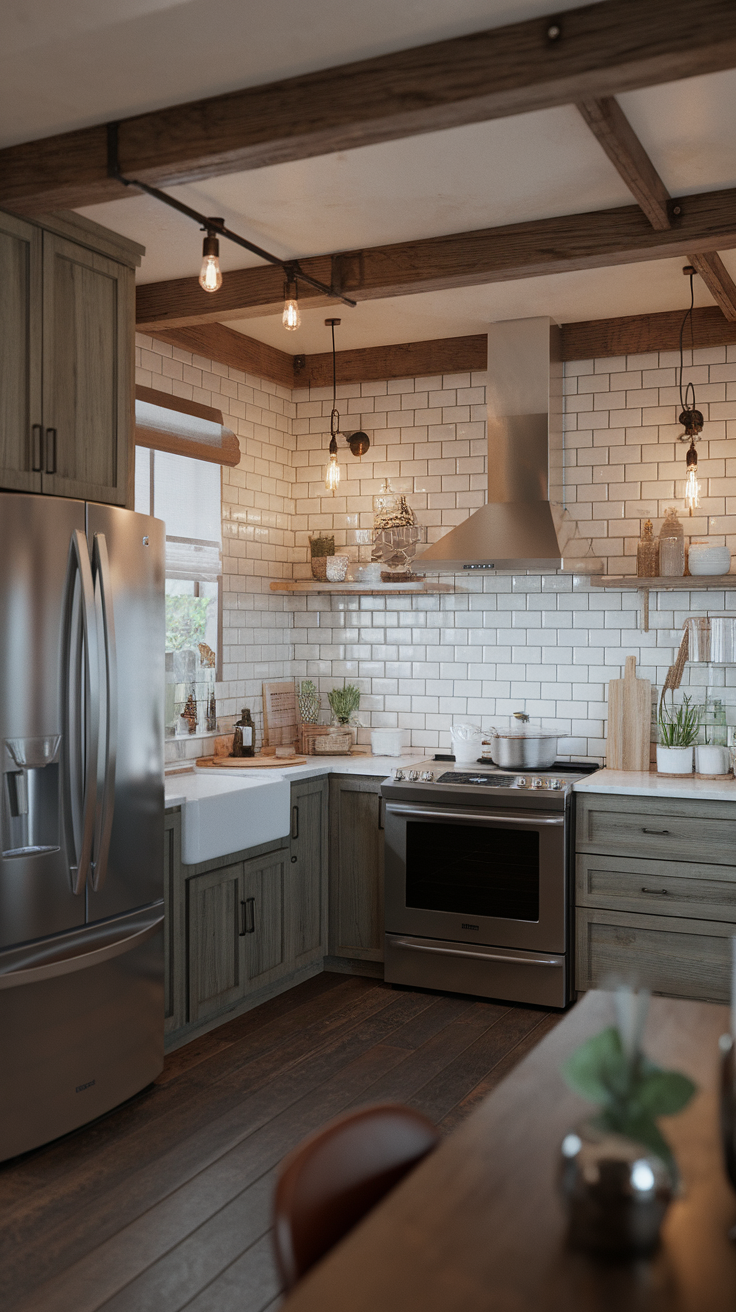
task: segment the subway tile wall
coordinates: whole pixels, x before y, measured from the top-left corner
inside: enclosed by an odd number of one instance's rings
[[[636,654],[640,672],[660,687],[678,648],[685,615],[736,609],[736,593],[653,593],[649,634],[638,629],[636,593],[595,590],[584,576],[525,574],[463,579],[454,595],[403,597],[275,597],[267,595],[267,577],[309,577],[308,532],[328,530],[343,544],[352,528],[371,527],[372,497],[385,477],[406,494],[432,542],[482,504],[486,489],[485,374],[460,374],[340,387],[338,401],[344,429],[364,428],[371,436],[371,449],[361,461],[341,451],[342,479],[337,497],[326,495],[323,482],[331,397],[330,389],[281,389],[142,338],[140,381],[222,406],[240,437],[244,457],[224,491],[226,579],[232,580],[225,706],[235,709],[244,693],[256,707],[263,673],[313,678],[323,693],[347,679],[361,687],[361,739],[378,725],[405,728],[407,745],[430,750],[448,746],[450,724],[462,718],[482,725],[523,707],[562,735],[561,755],[601,759],[605,751],[606,683],[622,673],[626,654]],[[666,507],[674,503],[682,512],[686,447],[679,439],[676,357],[670,352],[569,363],[565,371],[565,503],[609,573],[635,573],[636,544],[644,518],[651,517],[658,531]],[[693,380],[707,425],[699,449],[702,504],[685,533],[736,546],[736,347],[686,353],[685,381]],[[684,691],[706,681],[731,686],[736,670],[686,666]]]

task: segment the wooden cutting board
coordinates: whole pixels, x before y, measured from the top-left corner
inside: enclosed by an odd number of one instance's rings
[[[233,758],[225,756],[198,758],[196,762],[198,767],[244,768],[282,768],[307,763],[307,757],[302,755],[280,758],[270,754],[266,756],[256,756],[248,758]]]
[[[608,726],[606,764],[608,768],[631,771],[649,771],[650,756],[651,700],[651,681],[636,677],[636,656],[627,656],[624,679],[608,681]]]

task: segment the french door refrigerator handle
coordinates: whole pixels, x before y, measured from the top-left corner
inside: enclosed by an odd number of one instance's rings
[[[142,928],[87,952],[39,964],[20,965],[15,969],[0,973],[0,990],[46,980],[95,966],[126,953],[141,944],[159,931],[164,921],[164,916],[159,916],[154,920]]]
[[[74,530],[71,535],[67,576],[62,653],[62,741],[63,759],[64,817],[68,849],[74,860],[69,862],[73,893],[80,894],[84,891],[92,854],[97,806],[97,785],[99,722],[99,682],[96,616],[93,581],[86,536],[79,530]],[[77,700],[76,713],[83,718],[83,725],[73,725],[70,702],[77,675],[72,662],[74,594],[77,577],[80,585],[80,606],[84,659],[84,695]],[[77,775],[72,779],[72,736],[83,728],[84,745],[83,780],[76,790]],[[77,820],[81,830],[78,852],[76,847],[75,824]]]
[[[101,617],[102,643],[104,650],[104,670],[102,678],[105,710],[104,757],[99,823],[96,829],[91,869],[93,892],[99,891],[105,880],[113,819],[117,744],[117,674],[115,632],[110,569],[105,534],[95,533],[93,541],[92,571],[94,584],[99,584],[99,598]]]

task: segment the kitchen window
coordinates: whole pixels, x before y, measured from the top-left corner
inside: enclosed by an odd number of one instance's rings
[[[221,411],[144,387],[136,386],[135,510],[161,518],[165,524],[167,695],[166,724],[168,733],[181,732],[180,715],[190,694],[196,702],[198,727],[206,723],[216,678],[221,678],[222,596],[221,466],[237,466],[241,456],[236,435],[224,425]]]

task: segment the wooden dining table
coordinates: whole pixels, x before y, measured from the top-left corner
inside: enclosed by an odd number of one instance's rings
[[[718,1037],[730,1027],[726,1006],[653,997],[644,1038],[645,1052],[662,1066],[687,1072],[699,1087],[686,1111],[659,1122],[672,1146],[682,1173],[682,1190],[665,1217],[659,1249],[648,1259],[611,1262],[572,1249],[567,1243],[565,1211],[556,1185],[561,1140],[592,1108],[567,1088],[559,1072],[564,1059],[583,1041],[614,1021],[611,994],[593,990],[574,1006],[560,1023],[432,1154],[303,1279],[283,1304],[284,1312],[636,1312],[733,1312],[736,1308],[736,1248],[727,1233],[736,1222],[736,1197],[724,1173],[718,1125]]]

